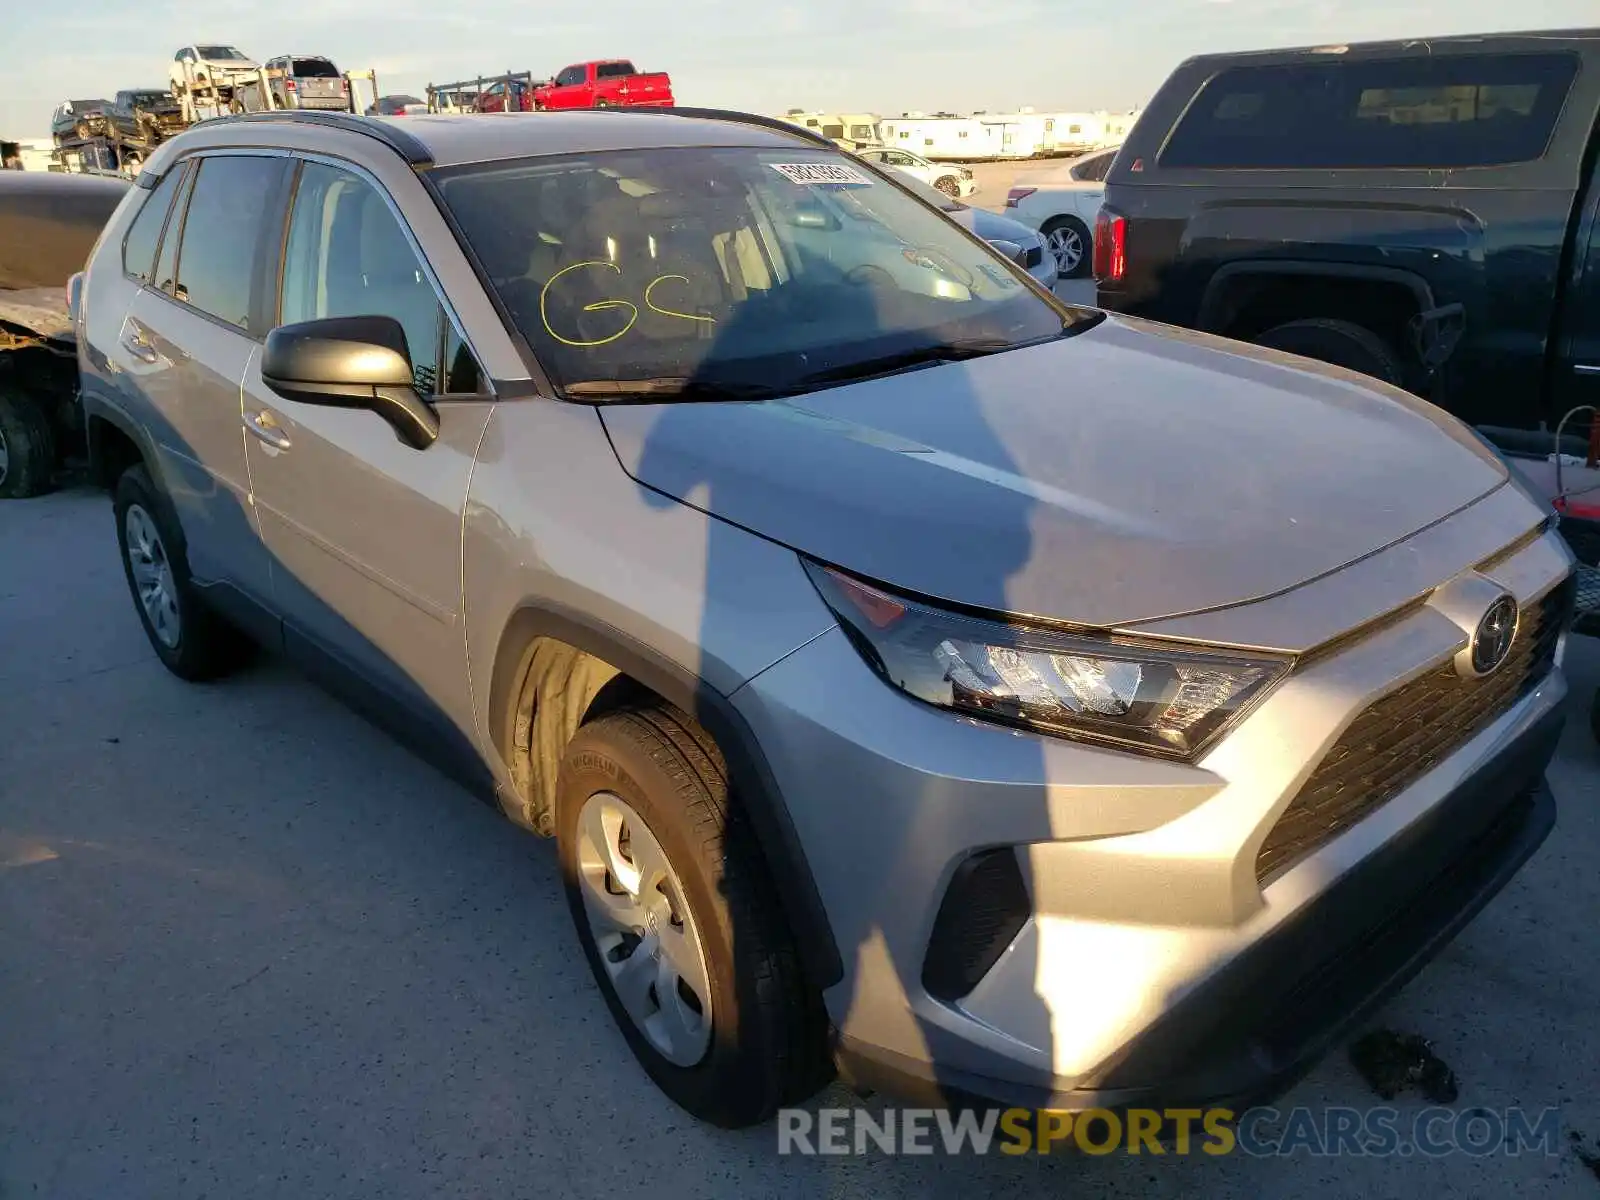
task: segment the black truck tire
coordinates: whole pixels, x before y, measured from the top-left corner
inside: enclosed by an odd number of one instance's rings
[[[0,499],[26,498],[48,491],[52,485],[56,461],[55,437],[47,412],[34,398],[12,387],[0,385]]]
[[[1402,386],[1405,372],[1401,357],[1388,342],[1376,333],[1356,323],[1334,318],[1311,318],[1289,322],[1269,329],[1253,338],[1255,344],[1346,368],[1396,386]]]

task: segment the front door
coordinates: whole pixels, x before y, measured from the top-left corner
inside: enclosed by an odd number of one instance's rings
[[[260,604],[269,602],[272,593],[268,560],[251,515],[241,407],[241,379],[258,354],[267,326],[259,290],[267,272],[259,265],[272,260],[261,252],[273,224],[268,215],[280,209],[288,161],[279,157],[220,155],[198,159],[165,231],[152,279],[132,297],[116,345],[126,386],[143,394],[162,483],[181,521],[189,567],[198,585],[231,584]]]
[[[1562,344],[1551,419],[1558,423],[1568,411],[1583,405],[1600,406],[1600,162],[1591,167],[1591,177],[1578,234],[1579,240],[1572,283],[1567,292],[1562,319]],[[1578,428],[1586,429],[1596,414],[1580,414],[1573,419]],[[1592,501],[1600,504],[1600,498],[1588,497]]]
[[[291,648],[320,650],[428,725],[445,715],[470,737],[471,709],[466,677],[461,586],[461,523],[472,463],[493,402],[477,393],[480,375],[457,337],[396,213],[373,181],[343,168],[308,161],[301,170],[284,246],[280,325],[336,316],[385,315],[397,319],[405,331],[419,393],[435,398],[441,425],[439,440],[421,452],[403,443],[385,421],[369,411],[309,405],[276,395],[262,383],[258,361],[251,363],[244,385],[248,454],[255,504],[267,546],[274,558],[277,603]],[[441,361],[456,368],[441,377]]]

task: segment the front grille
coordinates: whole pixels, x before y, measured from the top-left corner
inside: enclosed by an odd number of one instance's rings
[[[1374,702],[1346,731],[1316,769],[1268,835],[1256,858],[1256,876],[1263,884],[1386,803],[1505,712],[1542,681],[1552,667],[1557,640],[1572,610],[1575,580],[1570,579],[1522,609],[1517,636],[1506,662],[1490,676],[1473,679],[1461,677],[1448,661]]]

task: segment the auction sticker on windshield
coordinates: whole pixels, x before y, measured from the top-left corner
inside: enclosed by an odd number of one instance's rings
[[[870,186],[870,179],[850,166],[831,163],[809,162],[805,163],[767,163],[771,168],[784,176],[793,183],[801,185],[853,185]]]

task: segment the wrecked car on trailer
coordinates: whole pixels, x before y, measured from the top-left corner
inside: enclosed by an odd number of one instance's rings
[[[66,459],[81,454],[83,435],[77,400],[77,367],[67,285],[83,266],[108,219],[129,190],[126,181],[95,176],[9,171],[0,173],[0,499],[27,497],[50,489]]]

